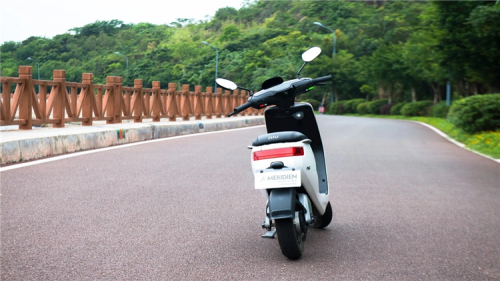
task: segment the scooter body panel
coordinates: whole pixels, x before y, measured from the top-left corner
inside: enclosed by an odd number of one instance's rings
[[[303,187],[314,206],[322,216],[325,212],[328,201],[328,183],[326,175],[326,166],[322,144],[312,107],[308,104],[300,103],[288,109],[270,108],[265,111],[266,123],[269,133],[289,131],[296,131],[304,134],[311,139],[301,141],[277,143],[252,147],[252,168],[255,179],[255,188],[261,190],[262,194],[268,198],[271,206],[273,198],[269,198],[270,190],[284,188],[298,188]],[[253,156],[254,152],[261,151],[285,148],[291,147],[299,147],[303,149],[305,155],[299,156],[282,157],[262,160],[254,160]],[[272,162],[283,162],[283,168],[279,169],[274,169],[270,167]]]

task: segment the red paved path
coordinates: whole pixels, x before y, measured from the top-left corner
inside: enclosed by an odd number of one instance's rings
[[[264,127],[171,140],[100,152],[2,172],[1,177],[1,272],[2,280],[256,280],[490,280],[500,277],[500,164],[457,147],[422,125],[404,121],[346,117],[318,116],[326,148],[334,218],[332,224],[323,231],[311,229],[301,261],[290,261],[281,255],[277,241],[260,238],[265,202],[258,191],[254,190],[247,146],[257,135],[265,132]]]

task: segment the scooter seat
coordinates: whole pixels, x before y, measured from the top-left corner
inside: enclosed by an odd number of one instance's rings
[[[293,142],[297,142],[303,140],[308,139],[305,135],[299,132],[293,131],[284,131],[282,132],[278,132],[261,135],[255,139],[252,143],[252,146],[259,146],[276,143]]]

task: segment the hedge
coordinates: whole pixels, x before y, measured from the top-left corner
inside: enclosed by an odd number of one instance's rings
[[[380,115],[380,108],[384,105],[388,104],[388,99],[378,99],[380,100],[375,100],[371,102],[368,104],[368,108],[369,114]]]
[[[366,102],[362,103],[358,105],[356,110],[358,114],[369,114],[368,105],[371,102]]]
[[[357,112],[357,106],[362,103],[366,102],[366,100],[364,99],[355,99],[346,101],[345,102],[343,105],[345,113],[349,114],[349,113],[353,114]]]
[[[390,110],[390,114],[393,115],[402,115],[401,110],[403,106],[407,104],[408,103],[402,102],[400,103],[398,103],[392,106]]]
[[[484,95],[479,95],[468,97],[453,103],[448,114],[449,121],[466,132],[469,133],[473,133],[483,131],[487,131],[500,129],[500,94],[486,94]]]
[[[430,112],[431,110],[430,114],[432,117],[445,118],[446,118],[448,113],[450,109],[450,106],[447,106],[445,101],[442,101],[432,106]]]
[[[345,101],[337,101],[339,102],[335,102],[330,105],[330,109],[328,111],[329,114],[340,115],[345,114],[345,111],[343,105]]]
[[[408,103],[402,107],[401,112],[402,115],[407,117],[416,116],[424,116],[426,108],[433,104],[433,102],[429,100],[423,100],[425,101],[421,101]]]
[[[391,115],[391,108],[396,104],[394,103],[389,103],[391,104],[386,104],[380,107],[380,114],[383,115]]]

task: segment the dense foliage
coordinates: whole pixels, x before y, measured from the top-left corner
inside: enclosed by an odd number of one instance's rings
[[[452,105],[448,115],[450,122],[452,123],[466,132],[473,133],[482,131],[495,130],[500,129],[500,95],[496,94],[486,94],[488,95],[472,96],[456,102]]]
[[[426,109],[432,105],[432,101],[427,100],[421,101],[409,103],[405,104],[401,110],[401,115],[409,117],[416,116],[426,116]]]
[[[205,41],[219,49],[219,61],[218,76],[233,80],[242,86],[258,90],[262,82],[270,77],[281,76],[287,79],[294,78],[301,63],[300,54],[311,46],[317,45],[323,49],[323,54],[304,69],[302,76],[314,77],[332,74],[334,78],[334,86],[318,87],[301,98],[321,102],[330,100],[329,95],[334,95],[336,100],[387,98],[391,102],[430,100],[437,102],[443,99],[444,86],[450,78],[456,99],[477,93],[500,92],[500,6],[493,1],[435,1],[431,2],[400,1],[250,1],[239,10],[227,7],[219,9],[211,20],[196,22],[189,19],[179,19],[171,24],[155,25],[147,23],[127,24],[118,20],[95,22],[51,38],[30,37],[21,42],[6,42],[0,46],[1,76],[17,76],[18,66],[32,64],[36,73],[36,63],[27,60],[28,56],[40,62],[40,79],[51,80],[53,69],[66,69],[68,81],[80,82],[82,73],[92,72],[96,83],[104,83],[106,75],[124,76],[124,85],[131,86],[136,78],[144,79],[146,87],[150,87],[152,81],[171,82],[194,85],[212,86],[215,73],[215,50],[201,43]],[[335,31],[336,39],[336,51],[333,55],[333,33],[313,22],[319,22]],[[129,61],[129,74],[126,76],[126,58],[114,52],[125,55]]]

